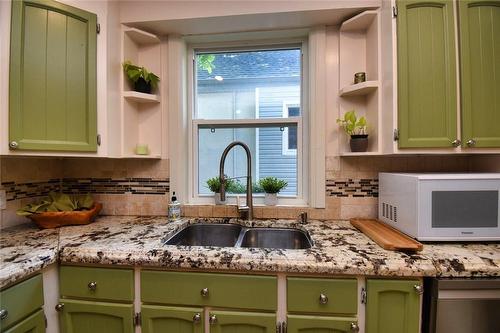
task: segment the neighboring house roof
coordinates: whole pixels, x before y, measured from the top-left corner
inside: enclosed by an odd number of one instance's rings
[[[224,80],[229,79],[271,78],[300,77],[301,70],[300,65],[300,49],[295,49],[291,50],[261,51],[226,53],[215,54],[215,59],[213,62],[214,67],[212,73],[210,73],[198,67],[197,76],[199,80],[212,80],[217,76],[221,76]]]

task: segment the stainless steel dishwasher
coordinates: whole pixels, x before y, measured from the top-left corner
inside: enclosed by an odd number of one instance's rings
[[[422,322],[422,333],[500,333],[500,279],[426,279],[424,282],[424,308]]]

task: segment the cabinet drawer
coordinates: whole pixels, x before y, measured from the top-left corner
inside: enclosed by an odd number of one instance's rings
[[[39,310],[27,318],[23,320],[19,323],[7,330],[1,332],[8,333],[45,333],[45,318],[44,313],[42,309]]]
[[[302,312],[319,313],[342,314],[353,314],[357,313],[357,283],[356,279],[328,279],[306,278],[287,278],[287,304],[289,312]]]
[[[0,330],[3,330],[42,307],[43,303],[43,284],[41,275],[37,275],[29,279],[0,292],[0,309],[7,311],[7,315],[0,323]]]
[[[134,298],[134,287],[133,270],[126,269],[98,268],[67,266],[60,266],[60,291],[61,297],[65,298],[72,297],[99,300],[127,301],[132,302]]]
[[[150,271],[141,271],[141,297],[143,302],[150,303],[185,305],[226,307],[247,309],[276,310],[277,304],[277,285],[275,277],[265,276],[253,276],[229,274],[196,273],[184,272],[172,272]]]

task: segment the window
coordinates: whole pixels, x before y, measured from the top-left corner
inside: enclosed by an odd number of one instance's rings
[[[219,176],[219,162],[222,152],[229,143],[237,140],[248,144],[252,154],[252,177],[255,184],[260,178],[271,176],[286,180],[289,184],[279,195],[300,199],[302,192],[303,135],[302,80],[302,44],[294,45],[265,47],[244,49],[193,49],[193,109],[191,126],[193,151],[191,167],[195,181],[192,189],[194,196],[202,196],[211,194],[206,184],[207,179]],[[235,147],[226,159],[225,172],[227,177],[234,178],[229,193],[245,193],[247,165],[245,152],[239,147]],[[253,186],[254,193],[262,192],[257,186]]]

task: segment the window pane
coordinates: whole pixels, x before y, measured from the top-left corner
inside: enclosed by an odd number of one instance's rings
[[[283,131],[297,131],[297,125],[290,125],[286,127],[265,127],[257,128],[253,127],[237,128],[198,128],[198,193],[203,194],[211,194],[206,184],[207,179],[218,176],[220,159],[223,151],[230,143],[237,140],[245,143],[250,147],[252,158],[252,177],[255,183],[259,178],[271,176],[286,180],[289,185],[279,193],[286,195],[297,195],[297,155],[283,154]],[[225,163],[225,173],[227,177],[235,177],[246,176],[247,170],[246,154],[241,147],[235,147],[230,152]],[[232,191],[242,193],[246,192],[246,179],[242,178],[235,181]],[[253,192],[258,193],[258,187],[254,186]]]
[[[245,119],[268,118],[281,118],[284,101],[292,100],[299,106],[300,102],[301,63],[300,48],[296,49],[215,53],[211,54],[203,53],[196,54],[196,119]],[[296,108],[296,114],[289,116],[299,116],[300,108]]]

